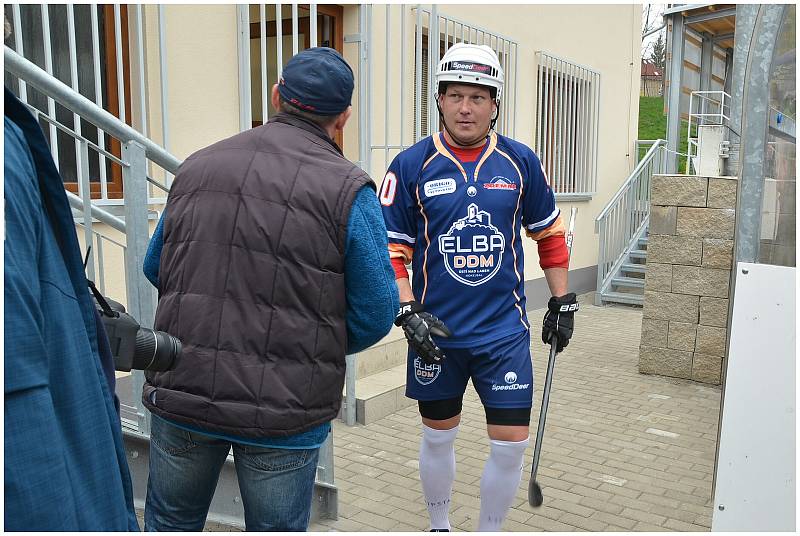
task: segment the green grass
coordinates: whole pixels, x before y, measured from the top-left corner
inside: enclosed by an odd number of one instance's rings
[[[638,139],[645,140],[666,139],[666,130],[667,118],[664,112],[664,102],[663,97],[640,97],[639,110]],[[688,145],[687,138],[687,129],[688,125],[686,121],[681,121],[681,126],[679,130],[679,152],[686,154]],[[678,172],[683,173],[685,169],[686,161],[686,157],[680,156],[678,164]],[[648,148],[641,148],[639,151],[639,160],[647,153]]]

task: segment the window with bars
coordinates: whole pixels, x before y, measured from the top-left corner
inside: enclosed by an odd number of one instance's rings
[[[538,66],[536,89],[537,107],[534,150],[541,160],[554,192],[561,197],[589,197],[597,191],[597,157],[600,84],[600,73],[588,68],[541,51],[536,53]]]
[[[421,82],[416,89],[418,97],[414,103],[415,117],[419,118],[419,130],[415,139],[417,140],[430,134],[432,130],[442,127],[438,121],[433,121],[436,116],[435,103],[431,102],[433,96],[435,72],[439,61],[449,47],[462,42],[489,46],[497,55],[504,72],[505,81],[503,96],[501,100],[498,119],[495,129],[501,134],[514,137],[514,127],[513,104],[516,98],[516,77],[517,43],[490,31],[441,15],[431,16],[431,13],[423,9],[420,13],[426,15],[425,19],[420,15],[417,20],[416,31],[419,35],[415,42],[420,48],[420,57],[415,63],[415,79],[419,76]],[[429,32],[433,22],[435,32],[439,33],[439,50],[433,58],[430,57],[429,42]]]
[[[421,115],[420,120],[420,132],[422,136],[430,133],[431,131],[428,126],[429,122],[429,103],[430,99],[429,70],[429,54],[427,40],[427,36],[423,40],[421,52],[422,60],[419,65],[415,65],[415,69],[421,69],[421,87],[419,90],[419,110],[416,99],[414,106],[415,118]],[[416,139],[418,142],[419,136]]]
[[[333,48],[343,53],[343,29],[344,11],[342,6],[319,4],[315,5],[316,11],[316,21],[312,19],[310,6],[297,4],[248,4],[249,20],[249,50],[250,72],[245,74],[240,82],[250,86],[249,108],[250,126],[255,127],[261,125],[276,113],[269,102],[271,87],[279,78],[279,72],[294,54],[295,42],[298,52],[309,48],[320,46]],[[340,130],[333,138],[343,148],[343,136]],[[317,40],[312,44],[312,38]]]
[[[130,72],[127,5],[119,5],[119,24],[115,24],[115,7],[111,5],[74,5],[71,10],[65,5],[7,4],[4,12],[12,27],[12,32],[6,43],[18,53],[66,84],[77,88],[80,93],[131,125]],[[25,103],[118,157],[121,153],[120,142],[84,120],[76,121],[76,115],[60,104],[52,101],[32,86],[22,83],[6,71],[3,80]],[[40,118],[44,134],[53,149],[54,157],[67,190],[78,193],[77,143],[73,137]],[[91,151],[89,162],[90,188],[93,199],[100,197],[103,183],[110,198],[122,198],[122,171],[121,166]],[[121,44],[122,73],[117,72],[117,41]],[[74,44],[70,43],[70,27],[74,28]],[[78,79],[73,82],[71,71],[73,66]],[[123,92],[117,91],[120,84],[124,85]],[[125,99],[121,107],[120,94]]]

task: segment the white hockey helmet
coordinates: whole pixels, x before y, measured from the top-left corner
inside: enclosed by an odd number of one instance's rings
[[[447,50],[439,63],[435,78],[437,93],[440,89],[442,83],[459,83],[485,86],[496,90],[495,100],[500,101],[504,84],[504,73],[496,54],[489,46],[463,43],[456,43]]]

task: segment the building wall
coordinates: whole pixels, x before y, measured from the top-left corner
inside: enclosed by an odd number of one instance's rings
[[[536,51],[545,51],[601,73],[597,191],[590,201],[558,202],[566,221],[572,205],[579,207],[571,269],[589,269],[597,264],[598,237],[594,231],[594,218],[627,177],[634,164],[633,145],[637,135],[640,51],[639,34],[641,5],[524,5],[504,6],[439,4],[439,13],[508,37],[518,43],[516,103],[514,114],[516,139],[530,146],[534,145],[536,69]],[[239,86],[236,5],[166,5],[166,47],[169,150],[180,159],[205,146],[239,131]],[[386,35],[384,6],[373,6],[373,64],[370,84],[372,144],[384,143],[384,119],[388,113],[399,117],[399,84],[406,79],[405,117],[390,120],[389,142],[399,143],[399,124],[403,122],[405,145],[413,144],[413,61],[406,61],[405,73],[399,70],[401,50],[410,51],[413,58],[415,12],[411,6],[403,6],[407,29],[405,44],[399,42],[399,28],[392,26],[390,60],[395,67],[390,74],[390,105],[383,103],[386,75],[380,39]],[[148,107],[148,121],[152,139],[160,141],[161,135],[157,5],[145,7]],[[358,161],[359,118],[357,82],[353,100],[354,113],[344,133],[345,156]],[[370,173],[378,184],[396,151],[381,151],[370,151]],[[542,278],[534,241],[525,240],[527,281]],[[344,6],[344,36],[358,33],[359,5]],[[344,55],[358,76],[358,42],[344,42]],[[399,14],[401,7],[394,5],[391,12]]]
[[[637,136],[640,80],[639,67],[641,62],[640,39],[641,5],[524,5],[504,6],[472,5],[468,6],[440,5],[439,12],[497,31],[519,42],[516,132],[518,140],[531,146],[534,142],[534,133],[536,68],[535,51],[542,50],[601,72],[601,78],[597,192],[591,201],[569,203],[558,201],[567,225],[571,206],[578,206],[571,270],[597,265],[598,237],[594,232],[594,219],[632,170],[635,158],[632,148]],[[535,243],[526,239],[526,280],[539,278],[544,275],[538,265]]]
[[[167,100],[169,151],[183,160],[193,152],[216,141],[239,132],[239,80],[236,14],[236,5],[191,5],[171,4],[164,6],[166,33],[165,57],[166,61]],[[150,101],[149,116],[154,139],[160,139],[160,86],[158,51],[158,6],[149,4],[146,9],[147,74]]]

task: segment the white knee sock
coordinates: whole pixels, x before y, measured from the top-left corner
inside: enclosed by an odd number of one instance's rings
[[[455,477],[455,460],[454,443],[458,430],[458,426],[448,430],[439,430],[423,425],[423,432],[419,460],[420,477],[431,524],[431,529],[450,529],[449,518],[449,511],[452,488]]]
[[[521,480],[523,456],[525,450],[529,443],[529,439],[517,442],[491,440],[490,454],[484,468],[480,486],[481,505],[478,531],[499,531],[517,492]]]

